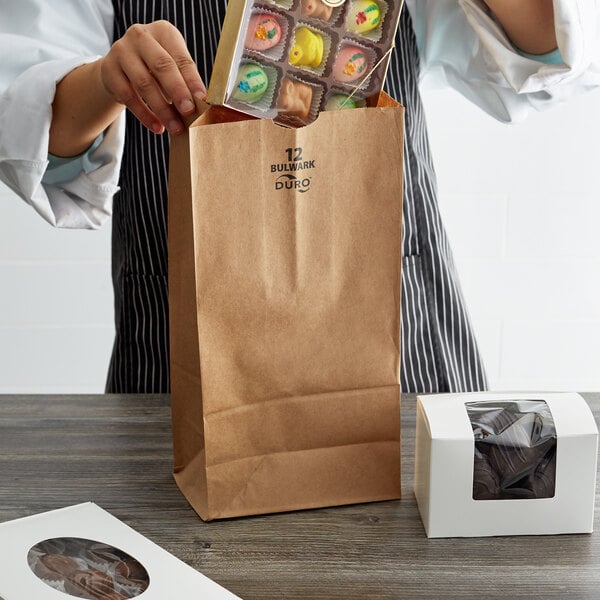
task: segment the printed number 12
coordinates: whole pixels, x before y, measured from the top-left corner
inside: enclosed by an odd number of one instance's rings
[[[302,154],[302,150],[301,146],[296,148],[288,148],[285,150],[287,154],[288,160],[288,162],[296,161],[300,161],[301,159]]]

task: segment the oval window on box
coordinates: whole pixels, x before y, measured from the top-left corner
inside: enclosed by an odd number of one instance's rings
[[[30,549],[27,558],[29,566],[35,575],[47,585],[72,597],[90,600],[129,600],[142,594],[149,587],[149,576],[145,567],[136,559],[118,548],[96,541],[80,538],[63,537],[43,540]]]

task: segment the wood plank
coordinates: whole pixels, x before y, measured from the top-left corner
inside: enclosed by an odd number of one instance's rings
[[[600,599],[600,542],[597,534],[578,535],[449,539],[427,540],[411,489],[415,417],[414,396],[403,396],[403,500],[203,523],[186,502],[173,481],[169,400],[167,396],[138,395],[58,396],[0,396],[0,522],[88,500],[92,500],[195,568],[245,599],[402,599],[463,598]],[[584,394],[597,419],[600,414],[600,394]]]

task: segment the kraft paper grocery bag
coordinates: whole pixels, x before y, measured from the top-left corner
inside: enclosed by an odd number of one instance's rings
[[[322,112],[314,123],[299,129],[283,128],[266,119],[257,120],[221,107],[208,107],[183,136],[172,139],[169,192],[169,272],[172,404],[175,478],[183,493],[203,520],[397,498],[400,494],[400,402],[399,379],[403,133],[402,106]]]

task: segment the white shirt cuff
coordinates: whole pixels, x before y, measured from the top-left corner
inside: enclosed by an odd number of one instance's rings
[[[16,79],[0,96],[0,129],[3,133],[0,137],[0,178],[39,213],[45,219],[54,226],[72,228],[98,228],[111,216],[113,194],[118,190],[118,181],[124,137],[124,114],[107,129],[99,146],[90,153],[90,158],[98,167],[88,173],[82,169],[76,177],[70,181],[54,184],[44,184],[43,177],[48,165],[48,144],[51,119],[51,107],[57,84],[65,75],[78,66],[96,60],[96,56],[84,58],[79,57],[48,61],[29,68]]]
[[[422,64],[422,77],[425,87],[436,87],[450,85],[494,117],[502,121],[519,121],[534,109],[539,110],[553,106],[575,95],[600,85],[600,5],[583,0],[554,0],[555,24],[559,51],[564,61],[560,64],[548,64],[519,53],[510,42],[504,31],[482,0],[405,0],[413,18]]]

